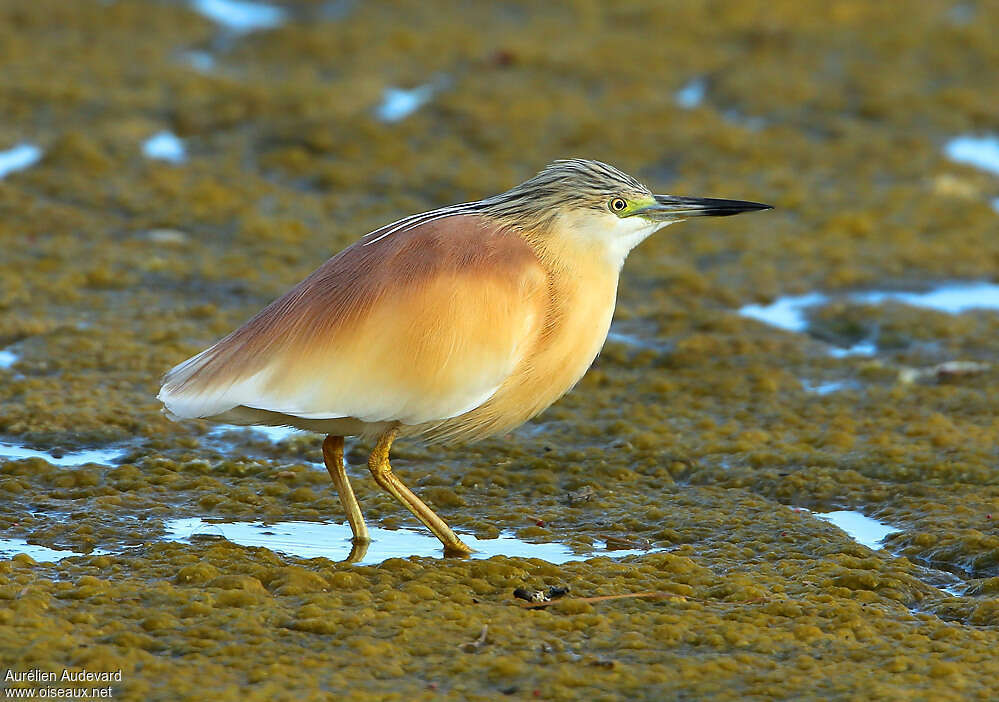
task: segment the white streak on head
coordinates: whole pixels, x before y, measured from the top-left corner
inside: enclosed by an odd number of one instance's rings
[[[462,214],[470,214],[475,212],[475,201],[448,206],[426,212],[410,215],[401,219],[383,226],[368,233],[363,238],[378,234],[374,238],[365,242],[362,246],[369,246],[394,233],[451,216]]]

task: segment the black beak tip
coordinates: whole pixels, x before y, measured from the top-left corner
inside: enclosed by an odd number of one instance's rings
[[[727,216],[749,212],[775,209],[772,205],[757,202],[733,200],[721,200],[718,206],[714,207],[709,206],[707,214],[718,216]]]

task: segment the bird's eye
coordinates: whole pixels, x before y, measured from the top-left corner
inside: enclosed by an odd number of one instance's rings
[[[610,199],[608,206],[612,212],[619,213],[626,209],[627,203],[624,199],[617,197]]]

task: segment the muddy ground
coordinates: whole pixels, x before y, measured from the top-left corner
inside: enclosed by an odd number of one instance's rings
[[[20,554],[0,561],[0,660],[7,671],[122,670],[112,697],[132,700],[485,699],[994,699],[999,693],[999,470],[997,466],[999,314],[842,301],[811,310],[806,332],[785,331],[737,312],[784,294],[918,288],[951,281],[992,280],[999,262],[999,177],[945,157],[949,138],[998,132],[999,5],[994,1],[881,3],[859,1],[596,3],[286,2],[279,26],[239,34],[177,2],[35,0],[0,4],[0,149],[36,144],[42,158],[0,180],[0,396],[0,442],[48,456],[0,460],[0,537],[81,553],[55,562]],[[557,405],[511,435],[456,449],[399,442],[394,468],[460,532],[487,539],[507,532],[526,542],[560,542],[587,560],[555,564],[510,553],[483,561],[414,556],[361,566],[209,538],[166,540],[170,519],[342,522],[342,510],[319,460],[321,436],[301,433],[276,443],[252,432],[215,433],[205,422],[170,423],[154,399],[162,372],[225,334],[360,234],[405,214],[500,192],[557,157],[606,159],[662,192],[770,201],[774,212],[670,226],[633,252],[624,270],[613,338],[583,381]],[[363,474],[364,444],[348,444],[358,498],[372,526],[413,529],[414,519]],[[858,511],[897,530],[875,551],[808,512]],[[385,89],[431,86],[427,103],[395,122],[378,117]],[[186,154],[177,162],[144,156],[143,143],[161,130],[181,138]],[[568,586],[571,594],[546,609],[526,609],[513,591]],[[103,449],[114,459],[75,466],[62,459],[80,449]],[[863,340],[875,345],[869,355],[830,354]],[[606,542],[649,552],[616,558]],[[953,361],[975,362],[957,374],[933,369]],[[591,601],[587,597],[649,593],[660,595]]]

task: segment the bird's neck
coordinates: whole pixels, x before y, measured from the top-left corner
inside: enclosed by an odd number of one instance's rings
[[[544,225],[520,230],[521,235],[550,270],[562,269],[571,272],[587,267],[618,275],[630,251],[666,223],[649,221],[638,217],[630,218],[618,218],[608,213],[602,217],[589,212],[580,212],[565,210],[551,217]]]
[[[565,334],[576,343],[592,334],[592,355],[596,354],[605,337],[615,305],[618,284],[623,258],[608,250],[605,243],[596,238],[567,235],[566,232],[551,231],[538,233],[536,229],[534,235],[523,235],[548,273],[549,301],[547,325],[550,333]]]
[[[522,230],[518,233],[530,246],[546,270],[556,278],[576,279],[581,282],[588,278],[596,277],[603,281],[613,279],[615,287],[625,257],[610,247],[605,240],[595,236],[588,236],[566,225],[563,219],[555,219],[548,227],[529,230]]]

